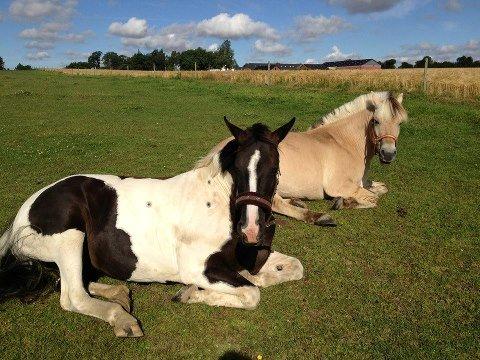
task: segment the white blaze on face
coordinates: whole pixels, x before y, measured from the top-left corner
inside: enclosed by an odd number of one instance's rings
[[[255,243],[257,242],[257,236],[259,231],[258,220],[258,206],[252,205],[247,205],[246,212],[246,227],[243,228],[243,231],[247,237],[248,242]],[[249,174],[249,192],[257,192],[257,166],[260,159],[260,151],[256,149],[255,151],[250,159],[247,169]]]

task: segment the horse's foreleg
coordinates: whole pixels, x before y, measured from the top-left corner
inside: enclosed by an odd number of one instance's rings
[[[332,218],[327,214],[314,212],[302,207],[296,206],[291,204],[288,200],[284,199],[278,195],[275,195],[273,199],[272,210],[277,213],[300,220],[305,222],[310,223],[321,226],[336,226],[336,224]]]
[[[88,290],[91,295],[104,297],[120,305],[129,313],[131,309],[130,303],[131,303],[130,295],[130,291],[127,286],[123,285],[110,285],[99,283],[94,282],[90,282],[88,286]]]
[[[208,270],[208,279],[202,275],[192,279],[193,284],[183,288],[176,294],[172,300],[187,303],[204,303],[214,306],[220,306],[250,309],[254,309],[258,305],[260,298],[260,291],[256,286],[236,272],[223,267],[221,268]]]
[[[264,265],[256,275],[250,274],[246,269],[241,272],[243,276],[254,284],[260,287],[266,287],[288,281],[299,280],[303,278],[303,267],[300,261],[293,257],[282,254],[275,251],[270,254],[268,259]]]
[[[143,335],[142,331],[135,318],[127,312],[118,304],[100,300],[90,297],[83,286],[82,275],[82,252],[83,248],[84,234],[77,230],[69,230],[62,235],[53,235],[59,237],[56,261],[60,271],[61,283],[61,291],[60,302],[63,309],[95,317],[103,320],[109,323],[114,328],[115,336],[126,337],[137,337]]]
[[[366,189],[359,187],[351,196],[347,197],[338,197],[334,202],[332,209],[336,210],[346,208],[344,209],[363,208],[369,208],[376,207],[378,202],[378,195]]]

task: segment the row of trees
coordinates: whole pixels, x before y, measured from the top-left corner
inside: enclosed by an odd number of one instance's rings
[[[173,51],[169,56],[162,50],[153,50],[152,52],[144,54],[139,51],[131,56],[120,55],[114,52],[107,52],[103,54],[101,51],[96,51],[91,54],[86,62],[71,62],[66,68],[102,68],[124,70],[128,69],[133,70],[192,70],[196,69],[199,70],[218,69],[223,67],[230,68],[237,68],[238,66],[234,58],[234,53],[229,40],[225,40],[217,50],[211,51],[199,47],[196,49],[191,49],[181,52]]]
[[[470,67],[480,67],[480,60],[474,61],[472,57],[463,55],[465,56],[458,57],[455,62],[445,61],[441,62],[437,62],[429,56],[426,56],[422,59],[417,61],[413,64],[406,62],[402,62],[398,68],[424,68],[426,59],[428,59],[428,68],[450,68],[459,67],[463,68]],[[396,59],[390,59],[379,63],[381,63],[382,69],[395,69]]]
[[[15,68],[15,70],[32,70],[32,67],[29,65],[22,65],[20,62]],[[0,57],[0,71],[2,70],[6,70],[4,61],[2,57]]]

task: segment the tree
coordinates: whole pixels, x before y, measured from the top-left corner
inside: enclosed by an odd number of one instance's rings
[[[429,56],[425,56],[423,59],[415,62],[415,67],[418,68],[423,68],[425,66],[425,62],[428,57],[428,66],[430,67],[434,67],[434,63],[435,63],[431,57]]]
[[[91,65],[87,62],[73,62],[66,66],[66,68],[73,69],[90,69],[91,67]]]
[[[399,68],[404,69],[408,68],[412,68],[415,67],[411,64],[407,62],[402,62],[400,66],[399,67]]]
[[[167,60],[167,69],[170,70],[176,70],[180,65],[180,63],[179,62],[181,53],[174,51],[173,50]]]
[[[215,50],[214,63],[214,68],[221,68],[225,66],[227,68],[234,68],[238,66],[234,58],[234,52],[231,47],[231,43],[229,40],[225,40],[220,46],[216,52]]]
[[[5,70],[5,68],[4,65],[5,67],[4,61],[2,57],[0,57],[0,70]]]
[[[102,60],[103,63],[105,68],[112,69],[122,69],[125,65],[124,58],[116,53],[114,52],[108,52],[103,55]]]
[[[166,64],[166,55],[163,50],[156,50],[158,49],[154,50],[149,54],[147,54],[148,59],[148,63],[150,67],[151,70],[165,70]]]
[[[199,47],[200,48],[194,49],[190,49],[185,51],[180,54],[179,59],[179,63],[182,70],[194,70],[196,65],[196,70],[206,70],[213,67],[214,63],[214,53]]]
[[[381,64],[381,68],[384,69],[395,69],[395,65],[396,61],[395,59],[389,59],[382,63]]]
[[[32,70],[32,67],[29,65],[22,65],[20,62],[15,68],[15,70]]]
[[[88,58],[88,60],[87,60],[90,65],[91,68],[100,68],[100,64],[102,53],[101,51],[94,51]]]
[[[456,66],[459,67],[472,67],[474,63],[473,58],[470,56],[465,56],[465,55],[458,58],[457,58],[456,62]]]
[[[144,54],[139,51],[138,52],[131,56],[128,60],[129,69],[132,70],[149,70],[151,69],[148,63],[148,57]]]

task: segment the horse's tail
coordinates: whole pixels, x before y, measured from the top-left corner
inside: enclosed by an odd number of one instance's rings
[[[5,232],[0,239],[0,303],[11,298],[19,298],[22,302],[29,303],[34,301],[41,297],[50,293],[55,290],[59,277],[57,268],[41,261],[30,259],[22,259],[14,254],[11,249],[15,241],[12,225]]]

